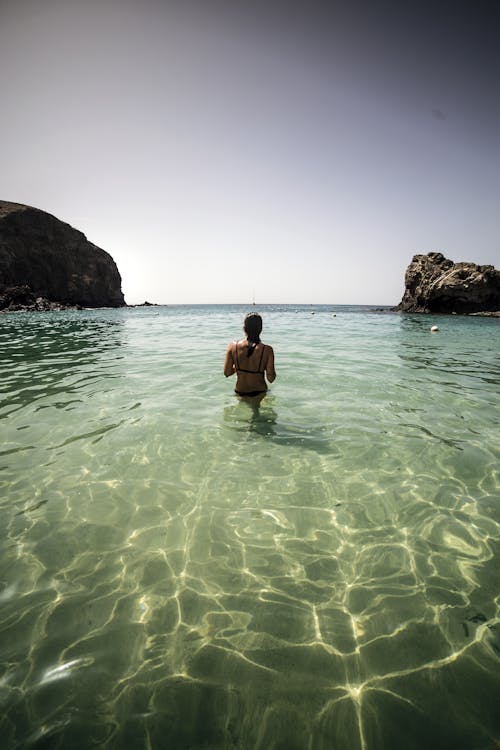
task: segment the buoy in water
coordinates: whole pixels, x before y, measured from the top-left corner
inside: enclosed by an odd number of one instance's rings
[[[430,332],[438,332],[439,330],[438,326],[437,325],[433,325],[430,330],[432,331]]]

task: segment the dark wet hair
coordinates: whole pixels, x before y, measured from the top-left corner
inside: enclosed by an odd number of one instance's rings
[[[244,330],[247,335],[247,339],[249,343],[247,350],[247,356],[249,357],[252,355],[256,345],[260,343],[260,334],[262,330],[262,317],[257,313],[248,313],[244,320]]]

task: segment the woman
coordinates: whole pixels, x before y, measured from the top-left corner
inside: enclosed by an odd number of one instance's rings
[[[272,347],[261,342],[260,335],[262,328],[262,317],[256,313],[249,313],[244,319],[244,331],[247,339],[231,342],[227,348],[224,365],[224,375],[228,377],[236,373],[237,377],[235,392],[238,396],[249,397],[263,396],[267,391],[266,377],[270,384],[275,380],[276,376],[274,365],[274,353]]]

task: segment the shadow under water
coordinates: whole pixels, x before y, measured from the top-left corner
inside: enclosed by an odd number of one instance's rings
[[[267,439],[276,444],[315,451],[324,454],[332,454],[336,452],[332,443],[333,437],[331,426],[323,425],[307,426],[279,421],[277,412],[269,396],[262,400],[252,399],[239,399],[238,403],[227,406],[224,410],[224,423],[227,428],[236,432],[260,436]]]

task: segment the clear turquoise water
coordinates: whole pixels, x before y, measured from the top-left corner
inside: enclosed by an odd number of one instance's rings
[[[297,750],[479,749],[496,747],[500,737],[500,324],[496,319],[399,315],[345,307],[263,307],[265,341],[274,345],[278,378],[258,411],[233,396],[234,383],[221,375],[226,343],[240,335],[244,307],[147,307],[141,309],[0,315],[0,732],[2,748],[131,748]]]

